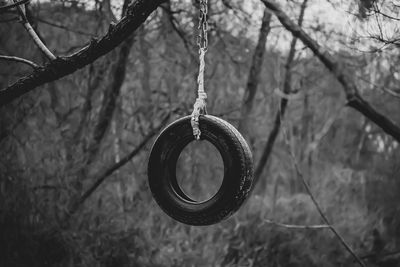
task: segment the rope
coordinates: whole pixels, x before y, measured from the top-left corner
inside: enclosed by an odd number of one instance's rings
[[[193,111],[191,115],[191,125],[193,130],[193,134],[196,140],[200,139],[201,132],[199,126],[199,116],[202,114],[207,114],[206,108],[206,104],[207,94],[205,93],[204,86],[205,59],[205,55],[207,51],[208,42],[207,35],[208,26],[207,19],[207,15],[208,9],[207,4],[207,0],[200,0],[200,10],[199,23],[198,30],[199,28],[199,33],[197,41],[199,48],[199,72],[197,82],[198,84],[197,97],[193,107]]]
[[[200,49],[200,57],[199,55],[200,62],[198,80],[197,78],[198,86],[198,93],[197,91],[198,96],[195,102],[193,107],[193,111],[191,117],[191,125],[193,129],[193,134],[196,140],[200,139],[201,132],[199,126],[199,118],[200,114],[207,114],[206,109],[206,103],[207,95],[204,90],[204,81],[205,61],[204,59],[206,51],[204,49]]]

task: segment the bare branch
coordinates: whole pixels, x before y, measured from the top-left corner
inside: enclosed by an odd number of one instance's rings
[[[24,0],[16,1],[14,0],[14,3],[8,4],[4,6],[1,6],[0,9],[0,13],[6,12],[7,11],[12,8],[16,7],[20,5],[24,5],[28,3],[29,2],[31,1],[29,0]]]
[[[106,34],[98,40],[94,39],[85,47],[70,56],[64,57],[59,57],[49,62],[42,68],[37,69],[30,74],[20,79],[13,84],[5,88],[0,90],[0,107],[8,103],[39,86],[49,82],[55,81],[76,71],[95,61],[95,60],[111,51],[136,30],[159,5],[166,0],[137,0],[129,6],[127,10],[127,15],[120,20],[117,24],[112,24]]]
[[[26,12],[25,7],[24,5],[17,5],[17,8],[20,16],[22,20],[22,24],[37,46],[43,53],[47,58],[51,60],[55,60],[57,58],[52,53],[46,46],[42,41],[33,28],[28,20],[26,16]],[[17,3],[17,0],[14,0],[15,3]]]
[[[35,69],[38,68],[40,66],[35,63],[26,59],[14,56],[10,56],[0,55],[0,59],[8,61],[12,61],[26,64]]]
[[[259,180],[272,151],[275,141],[278,136],[280,130],[282,119],[285,114],[289,99],[287,98],[281,98],[279,106],[279,110],[275,116],[274,125],[269,135],[261,156],[257,165],[254,172],[254,184],[258,183]],[[289,53],[285,65],[285,74],[283,84],[283,94],[288,95],[292,92],[291,84],[292,82],[292,68],[293,62],[295,58],[296,52],[297,37],[293,36],[291,43]],[[297,24],[301,26],[303,22],[308,0],[303,0],[300,11]]]
[[[393,97],[400,98],[400,93],[398,93],[393,90],[389,88],[383,87],[381,87],[382,90],[387,93],[393,96]]]
[[[90,33],[74,29],[72,29],[63,25],[48,21],[38,17],[37,17],[34,19],[42,23],[55,27],[62,29],[69,32],[77,33],[77,34],[89,36],[93,37],[96,35],[91,33]]]
[[[362,98],[354,81],[348,74],[343,66],[337,62],[333,56],[329,52],[324,49],[300,27],[290,19],[284,11],[272,0],[261,0],[267,8],[271,10],[279,20],[284,27],[303,42],[306,46],[310,48],[314,54],[336,78],[342,86],[346,94],[347,101],[347,105],[353,108],[361,113],[372,121],[388,134],[392,136],[396,141],[400,142],[400,127],[396,125],[393,121],[377,111],[373,106]]]
[[[188,41],[186,37],[184,32],[177,26],[178,23],[175,17],[174,16],[175,11],[172,11],[171,7],[170,2],[167,2],[165,6],[161,6],[161,7],[165,13],[167,18],[169,21],[172,28],[177,34],[178,36],[182,41],[186,50],[193,60],[194,61],[198,60],[197,59],[193,53],[193,49],[190,49],[191,45],[192,46]]]
[[[97,155],[99,149],[102,142],[111,123],[113,117],[114,111],[117,105],[117,100],[120,94],[121,89],[126,76],[126,70],[128,62],[130,51],[135,39],[133,34],[131,35],[119,46],[117,60],[112,70],[113,74],[112,78],[111,78],[106,90],[104,92],[103,100],[100,109],[97,122],[94,128],[93,134],[88,150],[88,158],[87,165],[90,165]]]
[[[353,257],[355,261],[359,263],[360,266],[365,267],[366,267],[365,263],[358,256],[340,234],[332,225],[320,206],[313,193],[309,185],[306,181],[300,169],[295,155],[293,149],[290,149],[289,153],[291,157],[298,179],[299,178],[303,185],[306,190],[306,191],[313,203],[325,224],[330,226],[329,228],[339,241],[345,248]],[[283,129],[283,133],[285,137],[285,140],[289,143],[288,137],[285,131]]]
[[[396,45],[394,46],[400,47],[400,38],[396,38],[386,39],[381,35],[370,35],[371,38],[383,43],[385,47],[386,46],[391,45]]]
[[[149,132],[135,148],[127,155],[119,161],[102,172],[95,178],[95,182],[88,188],[86,192],[84,192],[78,201],[73,204],[66,215],[66,222],[72,216],[93,193],[106,179],[108,177],[116,171],[127,163],[140,152],[156,133],[158,133],[162,127],[166,124],[171,114],[172,113],[168,113],[162,120],[160,124]]]
[[[374,258],[375,257],[381,258],[394,255],[400,254],[400,250],[398,251],[393,251],[385,253],[374,253],[361,256],[362,259]]]
[[[357,76],[357,78],[368,84],[373,86],[379,90],[380,90],[391,95],[396,98],[400,98],[400,93],[395,91],[399,90],[397,89],[390,88],[386,85],[386,81],[383,85],[380,85],[370,81],[363,76]]]
[[[339,109],[341,110],[336,111],[334,116],[333,116],[327,120],[326,121],[323,126],[321,130],[317,133],[316,133],[313,141],[309,144],[307,146],[304,153],[307,155],[308,154],[317,149],[318,145],[320,144],[322,139],[326,136],[329,131],[339,115],[342,108]]]
[[[382,12],[379,8],[378,4],[376,2],[373,7],[374,8],[374,12],[378,14],[382,15],[382,16],[392,20],[400,21],[400,18],[391,16]]]
[[[243,97],[243,102],[241,112],[241,118],[238,125],[238,130],[243,133],[246,138],[249,131],[249,127],[250,115],[253,108],[253,104],[257,89],[260,82],[262,68],[267,40],[269,33],[271,29],[270,25],[272,14],[265,8],[262,19],[261,26],[259,33],[258,41],[254,52],[250,69],[248,76],[246,88],[245,93]]]
[[[272,224],[281,227],[291,229],[323,229],[332,228],[330,227],[332,226],[323,224],[324,225],[299,225],[285,224],[273,221],[268,219],[264,219],[263,222],[263,223]]]

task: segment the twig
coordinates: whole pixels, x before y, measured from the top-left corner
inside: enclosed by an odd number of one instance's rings
[[[57,80],[74,72],[92,63],[112,50],[116,47],[131,34],[138,29],[157,7],[166,0],[136,0],[128,7],[126,16],[121,19],[118,23],[111,26],[106,34],[99,39],[92,39],[88,45],[71,55],[66,57],[60,57],[55,60],[51,61],[42,68],[40,68],[21,78],[12,84],[4,88],[0,89],[0,107],[6,105],[22,95],[31,91],[41,85]]]
[[[316,133],[315,136],[314,140],[309,144],[305,150],[305,154],[308,154],[316,149],[320,143],[323,138],[324,138],[331,128],[333,124],[334,123],[341,112],[339,112],[343,109],[341,108],[335,112],[335,115],[328,119],[324,124],[320,132]]]
[[[400,93],[398,93],[389,88],[383,87],[381,87],[381,90],[393,96],[393,97],[400,98]]]
[[[17,6],[26,4],[31,1],[29,0],[23,0],[19,1],[14,1],[14,3],[8,4],[0,7],[0,13],[6,12],[7,11],[12,8],[17,7]]]
[[[274,125],[269,135],[266,143],[260,158],[254,172],[254,184],[256,185],[260,179],[262,173],[268,161],[271,154],[276,140],[280,131],[282,120],[285,114],[286,108],[289,102],[289,98],[281,98],[278,112],[275,116]],[[292,76],[292,71],[293,63],[295,58],[296,52],[297,37],[293,36],[291,41],[290,48],[285,64],[285,72],[283,82],[283,94],[289,95],[293,91],[291,86]],[[308,0],[303,0],[297,22],[297,25],[301,26],[303,22]],[[255,188],[255,186],[252,187]]]
[[[167,6],[162,5],[160,6],[166,14],[172,28],[177,34],[178,36],[182,41],[186,50],[191,57],[193,61],[196,61],[198,59],[194,56],[193,51],[194,50],[190,48],[194,46],[193,45],[189,43],[186,37],[185,38],[185,33],[177,27],[178,22],[177,21],[173,14],[175,13],[171,10],[170,2],[166,2],[165,5]]]
[[[164,118],[158,127],[151,130],[135,148],[127,155],[119,161],[107,169],[97,176],[98,177],[95,181],[84,194],[80,197],[78,201],[74,203],[66,215],[65,220],[68,221],[71,217],[79,208],[93,193],[106,179],[108,177],[117,170],[130,161],[133,157],[137,155],[147,143],[165,124],[169,118],[171,113],[168,113]]]
[[[98,153],[101,144],[111,123],[114,112],[117,106],[117,101],[126,76],[128,61],[129,63],[129,55],[133,44],[135,40],[135,35],[133,34],[126,39],[120,46],[117,53],[118,53],[116,61],[111,71],[112,75],[109,80],[106,91],[104,91],[103,98],[100,108],[98,118],[93,130],[91,141],[87,149],[88,151],[88,155],[86,165],[89,166],[95,159]]]
[[[366,259],[376,257],[381,258],[394,255],[399,254],[400,254],[400,250],[398,251],[393,251],[385,253],[381,253],[379,254],[377,253],[369,254],[361,256],[362,259]]]
[[[290,149],[289,153],[291,157],[296,173],[298,177],[301,181],[311,199],[322,219],[326,224],[330,226],[330,229],[340,242],[345,248],[353,257],[355,261],[359,263],[360,266],[365,267],[366,267],[365,263],[362,261],[340,234],[332,225],[320,206],[318,202],[313,194],[309,185],[304,178],[304,177],[298,165],[298,163],[294,153],[292,149]],[[286,132],[284,128],[283,127],[282,131],[285,137],[285,139],[288,143],[288,140]]]
[[[347,101],[348,101],[347,106],[351,107],[359,112],[372,121],[384,131],[395,139],[400,142],[400,127],[397,125],[390,119],[375,109],[370,103],[363,99],[359,92],[358,88],[352,77],[348,73],[344,67],[325,49],[322,47],[304,31],[304,30],[291,20],[275,1],[271,0],[261,0],[275,15],[284,27],[303,42],[325,66],[335,77],[342,86],[345,92]]]
[[[29,22],[26,16],[25,6],[23,5],[17,5],[17,8],[20,16],[22,20],[22,24],[37,46],[44,54],[47,58],[51,60],[55,60],[56,56],[50,51],[42,41],[33,28]],[[14,3],[17,3],[17,0],[14,0]]]
[[[394,17],[389,15],[382,12],[381,11],[376,3],[375,2],[374,9],[375,13],[382,15],[384,17],[388,18],[392,20],[400,21],[400,18]]]
[[[308,184],[305,180],[302,174],[296,161],[297,160],[294,160],[294,164],[296,172],[301,181],[315,206],[317,209],[321,217],[326,224],[330,225],[330,223],[328,219],[322,210],[319,204],[313,194]],[[358,256],[335,228],[331,225],[330,229],[340,242],[346,249],[362,267],[366,267],[365,263],[361,260]],[[294,156],[292,150],[290,154],[291,154],[292,160]]]
[[[368,80],[364,77],[360,75],[357,75],[357,78],[370,85],[375,87],[380,90],[389,94],[397,98],[400,98],[400,93],[396,92],[395,89],[389,88],[385,85],[387,84],[386,82],[382,85],[377,84]]]
[[[10,56],[0,55],[0,59],[8,61],[12,61],[26,64],[35,69],[36,68],[40,68],[38,67],[40,66],[35,63],[26,59],[14,56]]]
[[[271,29],[270,24],[272,15],[267,8],[264,8],[264,12],[261,21],[261,26],[259,32],[258,40],[252,58],[252,60],[247,79],[246,88],[243,97],[240,115],[241,115],[238,126],[238,130],[244,134],[246,139],[248,132],[252,129],[249,129],[249,123],[251,120],[250,118],[253,108],[255,96],[260,83],[261,78],[261,74],[264,57],[266,49],[265,48],[269,34]]]
[[[45,24],[62,29],[66,31],[67,31],[82,35],[90,36],[94,37],[96,35],[94,34],[93,34],[85,32],[78,30],[72,29],[63,25],[62,25],[52,22],[45,20],[41,19],[43,18],[36,17],[35,20],[36,20],[44,24]]]
[[[266,219],[264,219],[263,222],[264,223],[272,224],[278,226],[285,228],[292,229],[322,229],[331,228],[331,226],[329,225],[299,225],[285,224],[281,223]]]

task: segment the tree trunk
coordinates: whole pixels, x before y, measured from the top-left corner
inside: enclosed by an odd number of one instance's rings
[[[254,52],[246,87],[243,99],[243,103],[241,109],[241,115],[238,127],[238,129],[242,134],[246,138],[250,130],[251,124],[251,120],[250,116],[253,108],[254,99],[256,94],[257,88],[260,82],[260,75],[264,58],[265,53],[265,49],[267,38],[271,28],[270,25],[271,17],[271,13],[265,9],[262,20],[261,27],[259,33],[259,38]]]
[[[260,159],[254,173],[254,186],[256,185],[260,178],[266,164],[268,160],[277,137],[279,133],[283,117],[284,117],[288,102],[287,98],[283,97],[280,102],[279,109],[275,116],[274,125],[272,130],[269,136]],[[291,42],[289,54],[285,66],[285,75],[283,85],[283,93],[288,96],[291,92],[292,73],[291,72],[292,63],[294,59],[295,55],[295,50],[297,41],[297,37],[293,36],[293,38]],[[307,0],[304,0],[301,6],[300,14],[298,20],[298,25],[301,26],[303,22],[304,15],[307,3]]]

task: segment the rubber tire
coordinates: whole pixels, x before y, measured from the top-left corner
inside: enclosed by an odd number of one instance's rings
[[[209,225],[217,223],[229,217],[243,204],[250,192],[253,178],[253,162],[251,152],[246,142],[239,132],[229,123],[219,118],[209,115],[201,115],[198,120],[201,133],[200,139],[209,141],[217,148],[221,155],[224,165],[224,177],[220,188],[216,194],[208,200],[201,202],[195,201],[185,194],[179,186],[176,176],[176,166],[179,156],[186,145],[195,140],[193,134],[189,116],[184,117],[172,123],[164,129],[154,143],[149,157],[148,172],[149,186],[154,198],[163,211],[176,220],[189,225]]]

